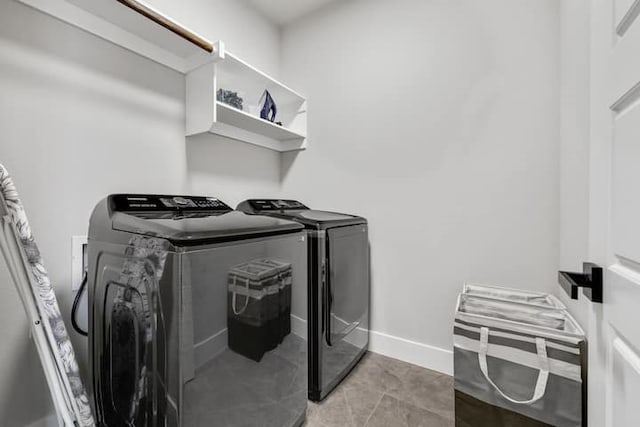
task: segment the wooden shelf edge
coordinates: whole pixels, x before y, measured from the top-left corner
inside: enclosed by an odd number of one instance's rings
[[[213,44],[182,26],[176,22],[139,1],[133,0],[115,0],[117,1],[135,12],[147,18],[193,44],[210,53],[214,52]]]
[[[159,33],[168,32],[186,46],[191,46],[191,53],[186,56],[159,43],[144,37],[140,34],[126,29],[118,24],[103,17],[70,1],[64,0],[16,0],[30,7],[89,33],[184,74],[206,62],[210,62],[215,54],[215,46],[202,37],[188,30],[176,22],[138,1],[136,1],[140,6],[144,6],[159,19],[165,19],[167,26],[161,24],[136,12],[131,11],[131,15],[140,15],[142,19],[148,19],[149,25],[157,27]],[[128,6],[120,0],[112,0],[113,4],[126,10]],[[176,32],[178,28],[183,30],[184,37]],[[175,32],[170,28],[166,28],[171,24],[175,26]],[[206,46],[211,46],[212,53],[206,50]],[[198,39],[198,43],[193,42]]]

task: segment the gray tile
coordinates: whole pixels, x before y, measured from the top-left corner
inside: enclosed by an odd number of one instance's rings
[[[454,400],[453,381],[452,377],[412,365],[409,369],[402,377],[402,385],[398,388],[388,391],[388,394],[398,399],[446,417],[453,418],[454,404]]]
[[[399,375],[407,371],[410,367],[414,365],[389,357],[380,354],[368,352],[366,356],[366,361],[375,365],[381,366],[386,370],[392,373]]]
[[[437,427],[454,425],[453,382],[452,378],[446,375],[374,353],[368,353],[346,379],[320,404],[309,402],[305,427],[361,427],[365,426],[406,427]]]
[[[453,427],[453,420],[446,418],[422,408],[407,403],[385,394],[366,424],[367,427],[387,427],[391,426],[396,427]]]
[[[319,410],[319,405],[311,401],[308,401],[308,403],[306,413],[306,421],[305,426],[307,426],[311,425],[315,422],[317,421],[317,414]]]
[[[344,390],[339,387],[321,402],[317,404],[315,409],[309,419],[309,423],[320,423],[320,425],[330,427],[355,427],[351,419],[351,415],[347,403]]]
[[[327,427],[326,425],[317,420],[311,420],[307,419],[305,423],[302,425],[305,427]]]
[[[383,392],[397,390],[402,388],[403,378],[407,373],[411,365],[397,360],[373,353],[368,353],[345,381],[347,384],[352,382],[359,383],[369,388],[378,390]]]
[[[303,427],[326,427],[326,425],[322,423],[319,419],[319,414],[320,406],[310,401],[309,400],[307,410],[307,417]]]
[[[351,419],[352,424],[357,427],[363,427],[374,410],[382,398],[383,392],[377,389],[370,388],[356,382],[348,382],[340,386],[344,394]]]

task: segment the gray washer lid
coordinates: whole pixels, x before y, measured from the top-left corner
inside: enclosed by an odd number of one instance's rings
[[[167,213],[163,214],[151,213],[136,213],[114,212],[112,216],[112,229],[143,235],[164,238],[180,246],[238,240],[281,234],[292,233],[303,229],[302,225],[295,222],[278,218],[256,215],[249,215],[236,211],[231,211],[223,213]]]

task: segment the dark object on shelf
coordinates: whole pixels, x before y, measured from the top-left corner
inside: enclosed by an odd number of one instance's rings
[[[269,92],[265,90],[258,105],[262,105],[260,113],[260,117],[265,120],[272,122],[274,122],[276,117],[277,111],[277,107],[275,102]]]
[[[280,121],[274,123],[277,125],[282,126],[283,126],[283,123]]]
[[[578,288],[583,287],[583,293],[587,298],[593,302],[599,303],[603,303],[603,272],[602,268],[595,264],[587,262],[583,264],[583,273],[568,272],[562,271],[558,271],[558,281],[568,295],[573,299],[578,299]]]
[[[217,93],[217,100],[233,107],[242,111],[243,107],[243,99],[239,96],[237,92],[235,92],[223,89],[219,89]]]

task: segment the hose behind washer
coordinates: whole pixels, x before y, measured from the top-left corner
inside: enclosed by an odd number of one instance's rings
[[[77,322],[76,317],[77,309],[82,295],[86,286],[88,278],[87,272],[85,270],[81,284],[75,296],[72,308],[71,315],[71,322],[73,327],[75,331],[81,335],[86,337],[88,336],[88,332],[81,329]]]

